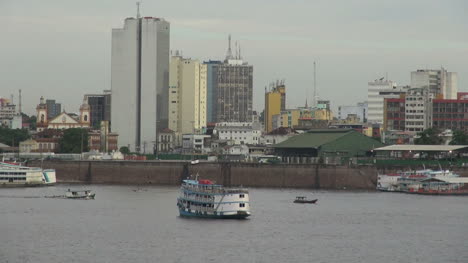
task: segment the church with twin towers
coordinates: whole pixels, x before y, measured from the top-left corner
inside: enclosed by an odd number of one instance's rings
[[[142,17],[138,12],[137,16],[125,19],[123,28],[112,29],[111,82],[111,131],[119,133],[119,147],[126,146],[132,151],[148,154],[154,153],[157,146],[157,140],[158,132],[167,128],[172,128],[169,109],[174,109],[174,105],[169,105],[173,102],[184,106],[181,95],[175,100],[170,97],[170,79],[174,79],[174,75],[180,72],[170,72],[171,67],[170,40],[170,23],[162,18],[146,16]],[[236,44],[234,55],[231,49],[230,35],[227,53],[224,61],[210,61],[201,63],[206,70],[193,77],[196,82],[202,77],[207,80],[198,88],[205,89],[206,93],[201,93],[197,110],[203,117],[204,121],[198,123],[198,129],[192,131],[202,134],[208,123],[225,122],[252,122],[253,67],[242,60],[239,48]],[[176,82],[179,92],[190,87],[183,87],[184,82]],[[194,126],[195,120],[191,120],[190,124]]]

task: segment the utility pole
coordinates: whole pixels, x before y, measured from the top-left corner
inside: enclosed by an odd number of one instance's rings
[[[81,149],[80,160],[82,160],[83,150],[83,129],[81,129]]]

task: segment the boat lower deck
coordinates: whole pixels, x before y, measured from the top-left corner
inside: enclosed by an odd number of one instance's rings
[[[197,212],[190,212],[183,210],[179,210],[180,216],[185,217],[209,218],[214,219],[245,219],[250,216],[250,213],[244,211],[240,211],[234,212],[230,214],[226,214],[222,213],[218,214],[205,213]]]

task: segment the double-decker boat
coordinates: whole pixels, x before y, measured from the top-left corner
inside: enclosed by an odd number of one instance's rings
[[[51,169],[44,169],[37,167],[30,167],[24,166],[18,163],[14,163],[0,162],[0,186],[31,186],[50,185],[56,183],[56,179],[55,170]]]
[[[215,184],[209,180],[191,180],[183,180],[180,190],[180,195],[177,200],[177,205],[179,210],[180,216],[189,217],[213,218],[226,219],[242,219],[246,218],[250,215],[249,194],[248,190],[241,188],[226,188],[221,185]]]

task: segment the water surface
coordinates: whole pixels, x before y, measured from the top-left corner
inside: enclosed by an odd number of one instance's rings
[[[176,187],[143,187],[139,190],[136,186],[74,185],[58,185],[44,188],[0,188],[0,262],[234,262],[426,262],[468,262],[468,197],[444,197],[372,192],[352,192],[264,189],[249,189],[253,216],[246,220],[187,219],[178,217],[176,202],[178,191]],[[67,188],[90,189],[96,193],[96,200],[75,200],[42,198],[43,196],[63,194]],[[291,203],[298,194],[320,199],[316,205]]]

